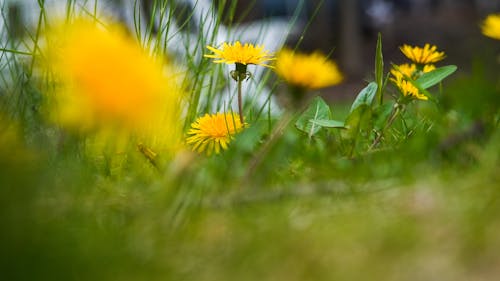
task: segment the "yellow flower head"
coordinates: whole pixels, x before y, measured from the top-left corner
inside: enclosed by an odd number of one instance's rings
[[[422,100],[428,100],[428,97],[420,93],[418,89],[411,82],[407,81],[407,78],[414,80],[418,79],[423,73],[426,73],[434,70],[435,66],[430,64],[423,67],[420,71],[416,64],[403,64],[396,67],[393,67],[390,71],[393,77],[389,78],[398,88],[403,95],[404,96],[411,97]]]
[[[193,145],[193,151],[198,151],[199,153],[206,152],[209,156],[214,152],[217,154],[221,152],[221,148],[224,150],[228,148],[228,145],[233,138],[233,136],[242,130],[244,126],[240,121],[239,115],[235,113],[229,112],[227,113],[205,114],[204,116],[197,118],[197,120],[191,124],[191,128],[188,132],[189,137],[186,139],[187,143]]]
[[[411,78],[414,79],[415,75],[417,72],[417,68],[415,64],[402,64],[398,66],[398,69],[394,68],[393,67],[390,71],[393,76],[397,79],[402,79],[406,76]]]
[[[417,46],[413,47],[405,44],[400,49],[404,55],[415,63],[420,64],[428,64],[437,62],[445,58],[445,52],[438,52],[436,46],[430,46],[430,44],[426,44],[423,48]]]
[[[490,14],[484,21],[482,27],[482,33],[486,36],[499,40],[500,40],[500,14]]]
[[[435,65],[431,64],[428,64],[424,66],[422,71],[423,73],[427,73],[432,71],[436,69]]]
[[[274,60],[273,55],[266,51],[263,46],[259,45],[254,46],[253,44],[245,43],[243,46],[238,40],[233,44],[223,43],[222,48],[218,49],[211,46],[206,47],[215,54],[204,55],[204,57],[216,59],[213,63],[220,63],[233,64],[237,63],[245,65],[252,64],[268,67],[271,66],[265,63],[271,60]]]
[[[88,21],[80,20],[72,24],[59,26],[47,34],[47,68],[55,75],[55,79],[59,82],[60,90],[55,93],[58,121],[64,125],[82,127],[93,127],[113,123],[121,126],[134,127],[141,126],[150,121],[166,103],[171,103],[172,108],[179,107],[173,104],[179,101],[180,94],[175,81],[166,76],[162,65],[148,56],[119,26],[109,26],[105,28]]]
[[[173,75],[173,68],[162,64],[161,58],[153,59],[131,38],[125,32],[121,27],[113,25],[102,26],[90,21],[79,19],[73,23],[55,25],[46,35],[46,45],[43,50],[46,59],[43,66],[57,84],[49,95],[50,117],[63,127],[80,131],[113,131],[128,132],[143,136],[148,135],[157,142],[163,137],[158,136],[159,129],[169,131],[168,136],[164,136],[168,144],[177,137],[180,144],[182,133],[179,120],[182,91]]]
[[[335,85],[342,81],[343,77],[337,66],[334,62],[329,60],[322,54],[318,52],[315,52],[311,54],[304,54],[296,53],[289,49],[283,49],[278,53],[275,68],[276,73],[291,85],[307,89],[317,89]]]
[[[400,64],[402,65],[398,65],[397,69],[393,67],[390,71],[394,78],[398,79],[402,79],[406,77],[408,77],[414,80],[418,79],[421,74],[426,73],[427,73],[434,70],[435,66],[431,64],[424,65],[421,71],[419,71],[417,65],[415,64]],[[394,80],[393,78],[390,79]]]
[[[406,80],[402,79],[394,81],[396,85],[404,96],[422,100],[428,100],[428,97],[420,93],[418,89],[410,82]]]

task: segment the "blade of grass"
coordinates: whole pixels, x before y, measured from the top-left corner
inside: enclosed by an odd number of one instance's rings
[[[378,103],[379,106],[383,104],[383,99],[384,77],[384,66],[382,48],[382,38],[381,33],[378,33],[376,49],[375,60],[375,80],[378,86],[375,100],[379,102]]]

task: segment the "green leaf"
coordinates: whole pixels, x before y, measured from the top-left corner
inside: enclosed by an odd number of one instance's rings
[[[362,105],[366,105],[370,106],[377,92],[377,87],[378,89],[377,83],[373,82],[370,82],[358,95],[352,105],[350,111],[351,113],[360,106]]]
[[[366,104],[362,104],[349,114],[344,125],[349,129],[341,131],[342,138],[346,140],[348,144],[349,149],[348,156],[351,157],[353,156],[360,141],[360,136],[363,135],[359,132],[365,131],[369,131],[369,127],[371,123],[372,111],[371,106]]]
[[[322,127],[310,121],[330,119],[331,115],[330,109],[327,103],[320,97],[315,97],[312,101],[308,108],[300,115],[295,124],[296,128],[306,133],[307,133],[310,137],[318,132]]]
[[[387,102],[378,107],[374,108],[373,114],[374,126],[376,130],[381,130],[385,125],[394,107],[394,102]]]
[[[335,120],[325,119],[319,119],[315,120],[309,120],[309,122],[322,127],[331,128],[337,128],[346,129],[344,122]]]
[[[350,139],[356,140],[358,134],[360,130],[367,128],[372,114],[371,107],[367,104],[362,104],[353,111],[347,117],[344,125],[348,128],[348,132],[344,136]]]
[[[437,84],[457,70],[457,66],[453,65],[448,65],[450,66],[446,66],[438,68],[430,72],[422,74],[416,81],[423,89],[426,89],[431,87]]]
[[[383,94],[382,92],[384,84],[384,66],[382,48],[382,40],[381,33],[378,33],[377,43],[376,47],[375,64],[375,81],[378,87],[377,90],[376,95],[376,99],[380,106],[383,102]]]

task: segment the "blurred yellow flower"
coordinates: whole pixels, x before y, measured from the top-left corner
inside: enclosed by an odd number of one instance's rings
[[[500,40],[500,14],[490,14],[484,21],[482,27],[482,33],[486,36],[499,40]]]
[[[445,52],[438,52],[436,46],[430,46],[430,44],[426,44],[423,48],[417,46],[413,47],[406,44],[399,48],[403,54],[409,59],[418,64],[428,64],[437,62],[445,58]]]
[[[242,130],[244,126],[240,121],[239,115],[235,113],[230,112],[226,113],[206,114],[204,116],[197,118],[197,120],[191,124],[191,128],[188,132],[189,137],[186,140],[187,143],[193,145],[193,151],[196,151],[200,153],[205,152],[210,155],[214,152],[217,154],[221,152],[221,149],[226,150],[230,142],[233,138],[233,136]]]
[[[80,131],[116,131],[133,133],[149,145],[162,143],[172,147],[176,141],[181,143],[180,106],[182,91],[174,75],[172,66],[164,65],[161,58],[154,59],[143,50],[138,43],[128,36],[120,26],[110,24],[105,26],[78,18],[72,24],[59,24],[47,32],[44,53],[46,60],[44,66],[56,83],[49,102],[51,118],[63,127]]]
[[[311,89],[317,89],[335,85],[341,82],[343,78],[343,76],[335,63],[329,60],[322,54],[318,52],[307,54],[296,53],[289,49],[282,49],[277,56],[275,68],[276,73],[281,77],[289,84],[300,88]]]
[[[211,46],[205,46],[215,54],[204,55],[204,57],[216,59],[213,63],[240,64],[246,65],[253,64],[268,67],[270,67],[270,65],[264,63],[274,59],[273,55],[266,51],[263,46],[259,45],[254,46],[253,44],[245,43],[243,46],[238,40],[233,44],[223,43],[221,50]]]

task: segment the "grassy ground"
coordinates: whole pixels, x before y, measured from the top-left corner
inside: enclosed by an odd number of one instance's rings
[[[3,136],[0,160],[2,273],[9,280],[117,280],[373,280],[494,280],[499,273],[500,192],[498,188],[499,172],[499,135],[496,130],[486,141],[470,140],[442,155],[430,146],[413,144],[407,148],[381,152],[351,160],[345,159],[316,158],[309,153],[299,161],[290,156],[284,164],[278,150],[270,154],[273,161],[248,179],[243,171],[249,168],[246,160],[216,158],[206,159],[210,164],[194,161],[174,177],[171,172],[163,174],[133,174],[117,177],[100,175],[85,159],[69,154],[53,159],[45,153],[29,151],[16,136]]]

